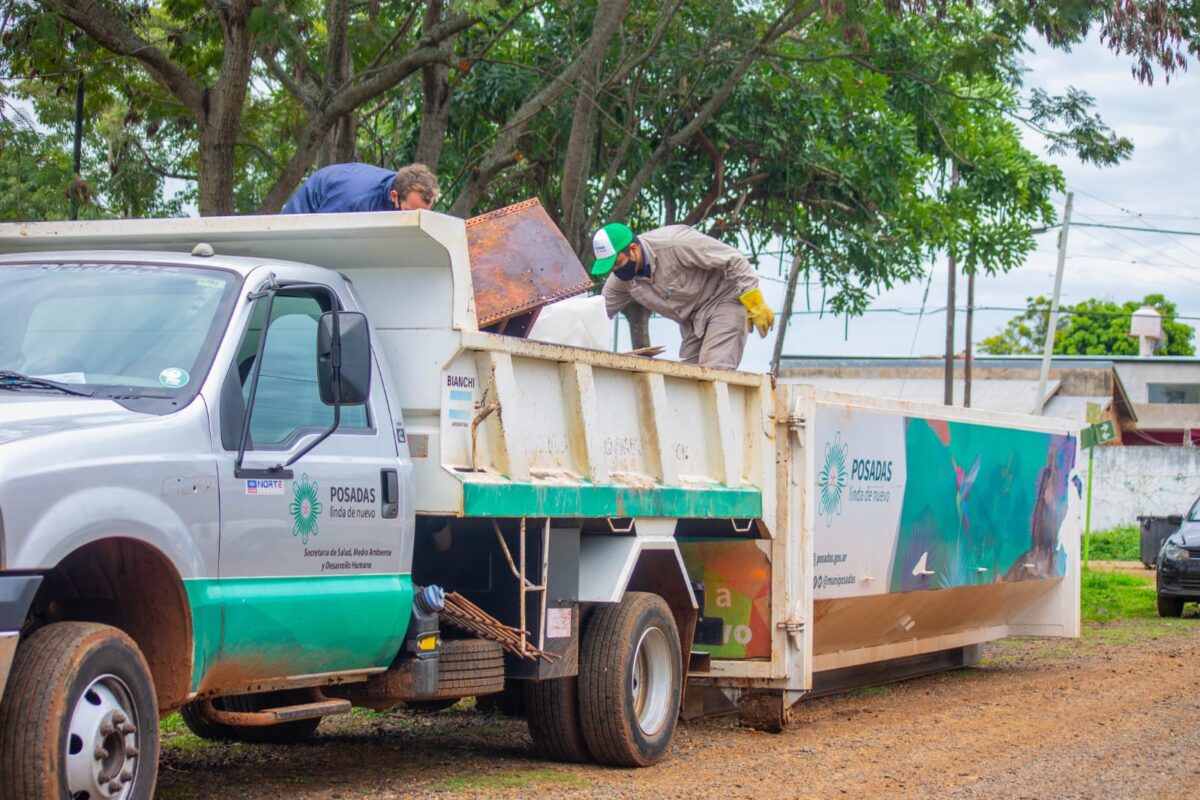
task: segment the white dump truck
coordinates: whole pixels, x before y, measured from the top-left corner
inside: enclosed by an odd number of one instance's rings
[[[303,739],[324,717],[353,707],[438,706],[464,696],[520,692],[534,745],[551,758],[645,767],[665,755],[679,716],[739,710],[751,724],[782,728],[801,695],[968,663],[976,644],[1011,634],[1077,635],[1079,579],[1074,435],[1054,421],[839,396],[763,377],[521,339],[531,320],[514,307],[503,333],[482,331],[464,221],[423,211],[364,214],[0,225],[0,797],[150,798],[157,774],[159,717],[177,710],[201,737],[269,742]]]

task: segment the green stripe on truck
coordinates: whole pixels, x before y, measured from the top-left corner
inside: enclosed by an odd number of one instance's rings
[[[612,485],[546,485],[527,483],[487,483],[463,481],[464,514],[468,516],[491,517],[564,517],[587,518],[618,517],[648,517],[737,519],[757,519],[762,517],[762,494],[757,488],[691,487],[654,487],[645,489]]]
[[[209,689],[261,679],[364,669],[388,666],[397,652],[407,628],[413,600],[412,575],[369,575],[202,579],[184,581],[193,619],[193,657],[192,690]]]

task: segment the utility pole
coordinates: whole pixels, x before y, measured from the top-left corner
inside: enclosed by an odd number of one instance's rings
[[[955,250],[955,242],[951,242],[949,249],[949,263],[948,292],[946,322],[946,337],[944,391],[944,405],[954,405],[954,366],[956,282],[957,265]],[[958,166],[956,162],[952,162],[951,187],[952,191],[957,188],[959,177]]]
[[[1059,235],[1057,267],[1049,321],[1036,397],[1032,414],[1041,415],[1044,406],[1046,386],[1048,379],[1057,326],[1059,305],[1065,262],[1073,199],[1073,193],[1068,191],[1062,227]]]
[[[973,352],[973,322],[976,272],[972,271],[968,275],[968,294],[965,327],[965,340],[964,389],[964,407],[971,407]]]

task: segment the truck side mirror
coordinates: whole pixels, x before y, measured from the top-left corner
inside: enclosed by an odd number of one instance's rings
[[[371,353],[369,327],[365,315],[357,312],[327,312],[321,316],[318,329],[317,356],[317,374],[321,401],[327,405],[335,405],[335,400],[344,406],[356,406],[365,404],[369,395],[371,379]],[[341,377],[337,382],[340,393],[335,393],[335,372]]]

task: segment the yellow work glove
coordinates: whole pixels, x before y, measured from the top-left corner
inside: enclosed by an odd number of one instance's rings
[[[761,338],[765,338],[774,325],[775,317],[771,309],[766,304],[760,289],[756,287],[740,296],[740,301],[746,308],[748,313],[747,324],[747,330],[750,331],[756,328]]]

